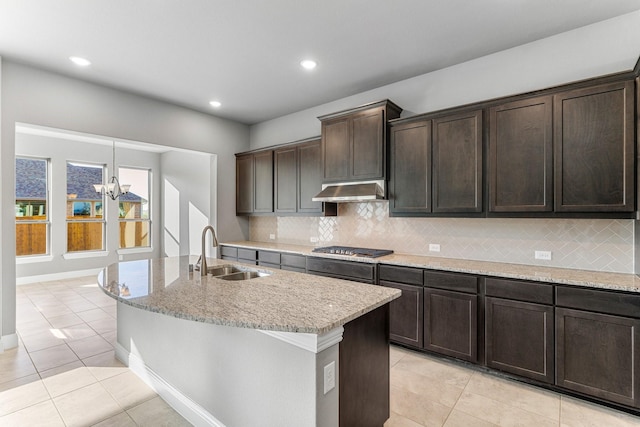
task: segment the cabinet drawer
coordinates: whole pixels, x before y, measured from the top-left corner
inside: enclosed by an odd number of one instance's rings
[[[281,265],[281,270],[283,270],[301,273],[306,273],[306,269],[304,268],[302,268],[287,266],[283,264],[284,265]]]
[[[280,264],[281,260],[280,257],[281,259],[280,253],[276,252],[264,251],[259,251],[258,254],[258,258],[261,263],[263,262],[271,264]]]
[[[423,269],[404,267],[385,265],[380,265],[379,270],[379,279],[382,280],[413,285],[423,286]]]
[[[287,266],[305,270],[306,268],[306,257],[302,255],[286,254],[282,253],[281,256],[281,266]]]
[[[463,274],[453,273],[445,273],[426,271],[424,273],[424,286],[429,287],[476,294],[478,290],[478,277]]]
[[[609,314],[640,318],[640,295],[617,292],[574,287],[556,286],[556,305],[559,306]]]
[[[234,247],[225,246],[221,246],[220,249],[220,253],[223,258],[224,259],[233,258],[237,258],[238,256],[238,248]]]
[[[238,258],[244,260],[256,261],[257,259],[257,251],[255,250],[251,250],[239,248],[237,249],[238,253]]]
[[[259,261],[258,264],[259,265],[264,267],[276,269],[280,269],[280,264],[268,263],[269,262]]]
[[[516,300],[546,304],[553,304],[553,285],[530,282],[502,279],[486,278],[486,295],[508,299],[512,300]]]
[[[362,263],[309,257],[307,260],[307,269],[309,273],[318,273],[332,277],[375,283],[375,264]]]

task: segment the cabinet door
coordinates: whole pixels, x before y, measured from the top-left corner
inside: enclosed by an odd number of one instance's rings
[[[449,213],[458,212],[482,212],[482,111],[478,110],[467,114],[459,114],[433,120],[433,212]]]
[[[536,380],[552,384],[554,380],[554,311],[552,306],[487,297],[485,306],[486,356],[487,366]]]
[[[572,212],[632,212],[634,208],[634,82],[620,82],[600,86],[570,91],[554,96],[555,170],[555,211]]]
[[[547,212],[553,210],[553,191],[552,96],[547,96],[510,103],[490,109],[489,151],[490,155],[489,162],[489,211],[494,212]]]
[[[640,407],[640,354],[640,320],[563,308],[556,308],[556,329],[557,373],[556,384],[567,389],[630,406]]]
[[[389,321],[390,339],[395,342],[409,345],[415,347],[421,348],[423,343],[423,288],[420,286],[414,286],[391,282],[384,281],[380,281],[380,285],[400,289],[402,293],[401,297],[392,301],[389,305]]]
[[[393,127],[391,132],[390,155],[390,170],[389,207],[391,213],[431,213],[431,121],[427,121],[397,126]]]
[[[424,348],[429,350],[472,362],[477,362],[477,296],[475,295],[429,288],[424,288]]]
[[[296,212],[296,208],[297,202],[296,198],[297,190],[297,152],[296,147],[289,147],[274,151],[274,185],[275,189],[274,196],[275,201],[274,204],[275,212],[280,213],[289,213]]]
[[[321,189],[322,181],[322,176],[321,145],[320,140],[303,144],[298,147],[298,200],[297,211],[305,213],[318,213],[322,212],[322,202],[315,202],[311,200]]]
[[[254,187],[255,191],[254,196],[254,212],[261,213],[266,213],[273,212],[273,151],[269,150],[264,152],[254,153]]]
[[[343,118],[329,121],[322,122],[322,146],[323,168],[323,179],[329,181],[349,180],[349,166],[351,155],[350,132],[349,126],[350,122],[349,118]]]
[[[384,153],[385,141],[385,122],[383,109],[374,109],[354,116],[351,123],[352,129],[352,152],[350,172],[350,178],[355,179],[367,179],[384,178],[385,152]]]
[[[238,156],[236,159],[236,214],[249,214],[253,213],[254,205],[254,180],[253,155],[249,154],[249,155]]]

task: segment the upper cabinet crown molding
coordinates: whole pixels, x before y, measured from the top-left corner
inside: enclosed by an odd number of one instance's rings
[[[357,107],[323,115],[317,117],[321,121],[330,120],[336,118],[341,117],[376,108],[383,108],[388,111],[389,115],[388,121],[399,117],[403,109],[390,100],[386,99],[380,101],[364,104]]]

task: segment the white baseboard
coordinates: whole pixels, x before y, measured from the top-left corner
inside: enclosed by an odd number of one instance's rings
[[[0,337],[0,352],[1,354],[4,350],[8,350],[14,348],[18,346],[18,337],[16,333],[13,334],[7,335],[5,335]]]
[[[218,420],[210,413],[159,376],[151,369],[147,367],[143,360],[136,355],[130,353],[120,344],[116,343],[115,353],[117,358],[126,365],[176,411],[196,427],[202,426],[215,427],[226,427],[223,423]]]
[[[43,282],[56,280],[60,280],[93,275],[97,276],[99,272],[103,270],[103,268],[97,268],[93,269],[81,270],[47,274],[35,276],[28,276],[16,278],[16,285],[22,285],[34,283],[39,282]]]

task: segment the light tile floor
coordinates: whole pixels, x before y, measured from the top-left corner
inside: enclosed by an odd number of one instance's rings
[[[391,415],[384,427],[410,427],[433,426],[458,427],[524,426],[539,427],[549,426],[560,427],[621,427],[640,426],[640,418],[629,414],[573,398],[465,367],[453,362],[404,349],[392,345],[391,354],[391,397],[390,401]]]
[[[97,286],[95,277],[81,278],[17,286],[17,324],[19,347],[0,353],[0,426],[20,427],[25,426],[185,426],[191,425],[162,400],[157,394],[114,357],[114,347],[116,336],[116,301],[105,295]]]
[[[95,276],[19,286],[17,290],[17,325],[20,347],[0,353],[0,426],[186,426],[190,425],[114,356],[116,321],[115,301],[103,294],[96,284]],[[444,360],[394,346],[391,350],[391,417],[384,427],[446,426],[451,427],[516,426],[604,426],[609,427],[640,426],[640,418],[631,415],[481,372]]]

